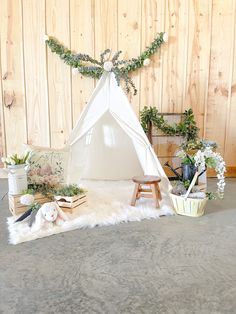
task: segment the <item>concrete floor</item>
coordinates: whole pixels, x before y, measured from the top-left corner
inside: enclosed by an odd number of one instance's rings
[[[0,203],[0,314],[18,313],[22,314],[43,313],[91,313],[112,314],[121,313],[134,314],[145,313],[149,314],[156,313],[199,314],[236,313],[236,179],[229,179],[224,201],[209,201],[205,216],[199,218],[177,217],[164,217],[159,220],[152,220],[84,230],[78,230],[13,246],[7,243],[7,233],[5,219],[10,213],[7,208],[7,199]],[[0,180],[0,196],[6,192],[7,188],[6,180]],[[210,184],[216,183],[211,180]]]

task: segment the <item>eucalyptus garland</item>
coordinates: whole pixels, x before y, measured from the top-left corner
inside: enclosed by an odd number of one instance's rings
[[[149,107],[145,106],[143,110],[140,112],[141,124],[146,134],[151,129],[152,125],[163,132],[165,135],[176,136],[184,136],[187,141],[194,140],[198,139],[198,133],[199,129],[196,125],[196,123],[192,109],[186,110],[183,114],[183,118],[181,122],[170,125],[164,118],[164,116],[159,114],[156,107]]]
[[[78,54],[72,52],[72,51],[65,47],[54,38],[46,36],[45,40],[46,43],[53,53],[56,53],[64,62],[72,67],[74,72],[78,72],[83,75],[98,79],[100,78],[104,71],[110,72],[111,70],[114,74],[118,85],[120,85],[121,80],[124,80],[126,92],[129,93],[132,87],[134,94],[137,94],[137,90],[132,80],[128,74],[133,71],[142,67],[143,66],[149,65],[150,61],[149,57],[151,57],[163,43],[167,42],[168,38],[167,34],[163,32],[160,32],[150,45],[137,58],[133,58],[130,60],[119,60],[120,55],[123,51],[117,51],[110,60],[111,49],[107,49],[100,54],[100,60],[97,60],[87,54],[78,53]]]

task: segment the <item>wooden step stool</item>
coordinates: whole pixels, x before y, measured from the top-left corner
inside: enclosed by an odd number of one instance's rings
[[[143,175],[145,176],[141,176],[133,177],[132,179],[135,184],[134,192],[132,197],[131,206],[135,206],[136,202],[136,200],[140,198],[140,197],[149,198],[153,198],[155,201],[155,207],[158,208],[160,207],[159,200],[162,200],[162,198],[159,186],[159,182],[161,182],[161,180],[159,177],[155,176]],[[150,186],[147,188],[142,186]]]

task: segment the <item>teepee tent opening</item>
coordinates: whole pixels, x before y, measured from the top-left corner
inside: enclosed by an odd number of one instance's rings
[[[142,175],[143,171],[135,150],[135,148],[131,139],[116,121],[109,112],[106,112],[97,122],[74,146],[79,146],[72,148],[72,157],[74,154],[75,163],[80,167],[79,172],[81,177],[84,179],[113,180],[118,180],[129,179],[136,175]],[[78,154],[75,153],[77,149]]]

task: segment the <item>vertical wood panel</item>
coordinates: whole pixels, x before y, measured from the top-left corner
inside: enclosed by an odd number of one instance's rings
[[[188,0],[178,0],[174,1],[166,1],[166,9],[165,13],[166,17],[166,21],[165,30],[167,30],[169,37],[167,53],[163,54],[163,97],[162,95],[163,102],[162,107],[162,111],[166,112],[170,112],[181,113],[183,109],[183,96],[185,91],[186,69],[186,60],[187,54],[186,48],[188,36]]]
[[[128,59],[139,56],[141,49],[141,0],[128,0],[130,1],[123,0],[119,0],[118,3],[118,49],[123,51],[122,57]],[[138,117],[139,113],[139,104],[140,82],[140,77],[138,71],[133,73],[132,74],[132,78],[137,89],[138,93],[136,96],[128,95],[130,101],[133,109]]]
[[[189,33],[188,45],[187,70],[187,84],[183,108],[185,110],[191,107],[194,112],[198,127],[200,128],[200,135],[203,136],[204,130],[204,116],[207,104],[207,96],[206,91],[208,87],[209,60],[210,58],[210,45],[211,23],[211,13],[212,1],[199,0],[201,1],[189,1],[189,25],[188,29]]]
[[[142,68],[140,71],[141,81],[139,93],[140,95],[140,110],[142,110],[144,106],[156,106],[161,113],[162,109],[162,55],[165,51],[168,46],[168,43],[165,48],[163,45],[155,55],[151,57],[151,64],[147,67]],[[141,45],[142,51],[152,42],[158,33],[164,31],[164,18],[165,2],[161,0],[148,0],[146,1],[142,1],[142,41]]]
[[[93,0],[70,0],[71,30],[71,49],[77,52],[86,53],[94,57],[94,4]],[[73,125],[75,125],[80,113],[87,103],[93,91],[94,87],[94,80],[90,78],[85,77],[81,75],[72,75],[72,99],[73,121]]]
[[[94,27],[95,49],[95,58],[99,58],[101,52],[108,48],[112,49],[113,53],[117,51],[117,0],[94,0],[95,8],[95,22]]]
[[[45,28],[45,0],[39,0],[35,1],[29,0],[23,0],[23,36],[24,46],[25,84],[27,107],[27,117],[28,143],[33,144],[46,146],[50,145],[49,132],[49,116],[48,107],[47,86],[46,63],[46,52],[44,40]]]
[[[5,146],[6,145],[5,138],[5,130],[4,119],[3,104],[3,100],[2,85],[2,81],[1,79],[0,86],[0,157],[2,157],[6,155],[6,151]],[[0,64],[0,76],[2,79],[1,62]],[[0,61],[1,59],[1,40],[0,42]],[[3,167],[3,164],[0,159],[0,167]]]
[[[1,57],[2,79],[3,107],[5,123],[5,133],[7,145],[7,153],[10,154],[22,151],[22,143],[27,142],[26,127],[26,118],[25,103],[24,86],[23,63],[22,31],[21,0],[2,0],[1,3],[0,17],[1,25]],[[13,100],[12,106],[8,109],[5,105],[10,104]],[[12,96],[15,100],[11,99]]]
[[[48,52],[48,82],[49,98],[50,118],[51,140],[51,147],[63,147],[69,136],[72,126],[71,94],[71,71],[70,67],[61,61],[59,57],[49,51]],[[46,26],[47,32],[50,36],[54,36],[60,40],[65,46],[70,47],[70,9],[69,0],[46,0]]]
[[[224,146],[226,122],[229,91],[230,68],[232,66],[230,58],[232,54],[233,45],[232,44],[232,33],[235,26],[233,23],[233,0],[223,1],[224,0],[216,1],[214,0],[212,10],[212,27],[211,50],[208,99],[208,107],[206,129],[206,137],[210,139],[216,139],[219,145],[219,151],[224,154]]]
[[[235,0],[167,0],[20,0],[0,0],[0,24],[1,28],[0,49],[0,68],[1,74],[0,97],[1,101],[0,120],[0,156],[5,148],[5,135],[8,153],[18,150],[27,139],[29,143],[46,146],[62,147],[67,139],[71,129],[91,95],[94,87],[94,79],[71,75],[71,68],[62,62],[57,55],[46,49],[44,41],[44,33],[54,36],[66,46],[77,52],[88,53],[99,58],[100,53],[107,48],[111,48],[114,52],[120,49],[124,52],[121,57],[127,59],[138,56],[141,49],[150,44],[157,32],[166,31],[169,35],[169,42],[162,46],[161,50],[151,58],[151,65],[133,73],[134,82],[138,89],[138,96],[128,96],[136,115],[146,105],[156,106],[162,112],[181,112],[189,107],[193,108],[201,134],[207,138],[217,140],[229,166],[236,167],[236,129],[234,125],[236,116],[236,89]],[[11,110],[4,108],[1,87],[10,94],[14,89],[16,100]],[[6,129],[4,134],[4,124]]]
[[[235,35],[236,37],[236,31],[234,27],[234,31],[232,34],[232,42],[233,46],[232,55],[231,65],[232,75],[232,79],[230,80],[229,89],[229,97],[228,114],[228,118],[226,121],[226,128],[225,149],[224,153],[226,165],[230,167],[236,166],[236,128],[235,124],[236,118],[236,40]],[[235,25],[236,21],[236,4],[234,1],[234,8],[233,25]]]

